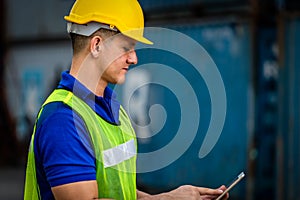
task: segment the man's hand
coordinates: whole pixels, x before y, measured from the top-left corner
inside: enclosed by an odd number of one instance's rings
[[[189,185],[185,185],[169,192],[151,196],[146,196],[139,199],[143,200],[141,199],[150,200],[200,200],[212,200],[216,199],[219,195],[223,193],[223,191],[227,188],[224,186],[222,186],[217,189],[213,189],[201,187],[197,187]],[[229,195],[230,194],[226,194],[222,200],[224,200],[228,199]]]

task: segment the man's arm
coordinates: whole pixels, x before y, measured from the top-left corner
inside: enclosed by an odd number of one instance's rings
[[[83,181],[66,184],[57,186],[51,188],[54,196],[56,200],[62,200],[81,199],[86,199],[86,200],[90,199],[90,200],[99,198],[98,197],[98,193],[97,182],[94,180],[90,181]]]
[[[92,151],[92,145],[88,139],[89,134],[82,119],[76,114],[74,114],[70,108],[61,103],[55,103],[46,105],[40,117],[35,137],[35,154],[37,166],[37,174],[42,182],[38,184],[45,185],[50,185],[51,187],[44,188],[41,191],[41,197],[45,198],[48,193],[52,192],[56,199],[72,199],[67,196],[79,193],[78,197],[86,192],[93,197],[87,196],[87,199],[97,198],[98,192],[96,180],[96,176],[95,157]],[[80,198],[72,198],[76,200]],[[45,176],[42,176],[43,172]]]
[[[98,199],[98,191],[97,182],[94,180],[90,181],[83,181],[66,184],[58,186],[52,187],[52,191],[54,196],[56,200],[72,200],[76,199],[85,200],[91,200]],[[103,200],[107,200],[105,199],[100,199]]]
[[[151,195],[147,193],[137,190],[137,199],[143,199],[144,198],[152,196]]]

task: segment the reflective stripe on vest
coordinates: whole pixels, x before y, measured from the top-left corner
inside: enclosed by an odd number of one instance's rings
[[[86,126],[92,141],[94,152],[96,159],[96,176],[98,187],[98,198],[106,198],[130,200],[136,199],[136,138],[128,116],[122,107],[120,107],[119,116],[120,125],[116,125],[110,124],[97,115],[87,104],[73,94],[73,93],[63,89],[56,89],[48,98],[42,107],[37,119],[38,119],[45,105],[52,102],[62,102],[71,107],[83,120]],[[33,133],[29,150],[26,174],[24,197],[25,200],[31,200],[40,199],[40,195],[36,177],[35,161],[34,154],[34,136],[36,127],[34,127],[34,133]]]
[[[125,143],[121,144],[117,146],[103,151],[103,163],[105,168],[114,166],[118,164],[135,156],[136,156],[136,150],[134,141],[133,139]]]

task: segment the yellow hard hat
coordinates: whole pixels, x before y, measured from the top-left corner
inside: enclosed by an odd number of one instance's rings
[[[86,25],[92,22],[97,22],[100,24],[106,24],[113,30],[116,28],[123,34],[131,38],[143,43],[148,44],[154,44],[143,36],[144,28],[144,18],[142,10],[137,0],[76,0],[70,12],[69,16],[66,16],[63,18],[72,24],[77,25],[76,29],[78,30],[78,25]],[[72,30],[69,24],[68,30]]]

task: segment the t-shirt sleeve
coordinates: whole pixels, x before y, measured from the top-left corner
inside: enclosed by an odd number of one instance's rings
[[[89,134],[82,119],[75,113],[71,111],[71,108],[63,111],[54,113],[50,115],[45,119],[43,121],[36,131],[35,145],[36,151],[44,171],[47,180],[51,187],[74,182],[92,180],[96,180],[96,175],[95,160]]]

